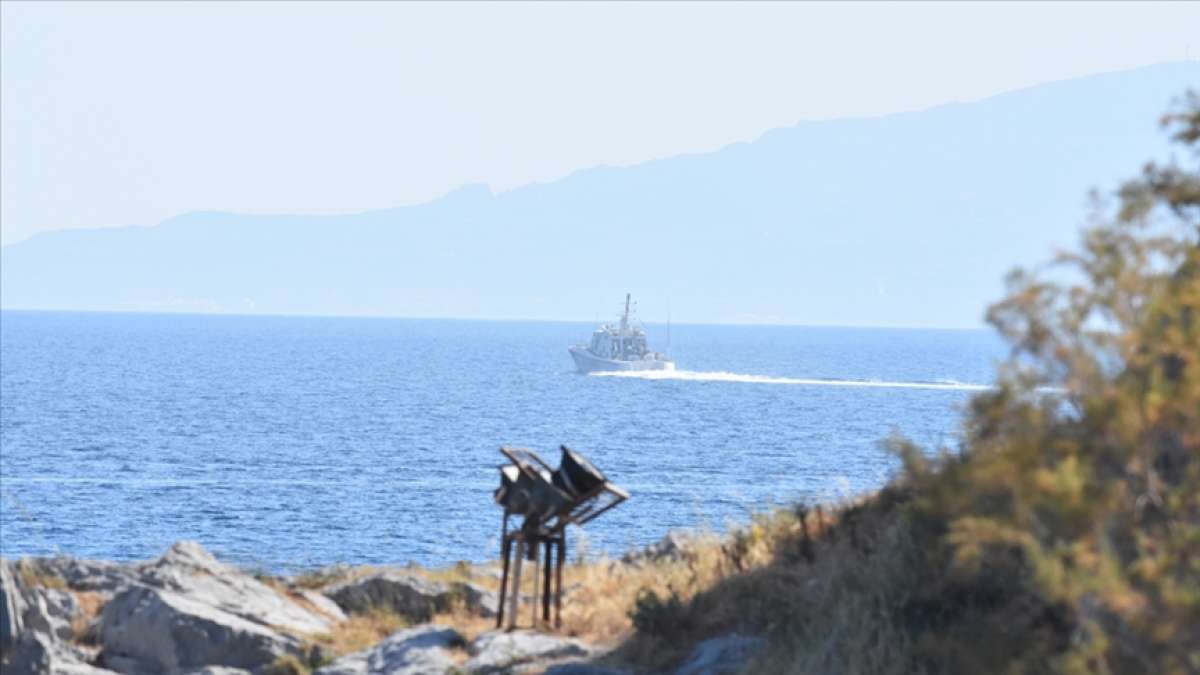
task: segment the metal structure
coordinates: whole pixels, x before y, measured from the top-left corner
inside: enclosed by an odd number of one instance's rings
[[[565,446],[560,446],[562,460],[558,469],[553,469],[532,450],[504,447],[499,450],[511,463],[500,466],[501,485],[495,492],[495,502],[504,508],[501,542],[502,572],[497,628],[504,625],[506,598],[510,604],[508,614],[510,630],[516,627],[519,606],[522,560],[534,563],[533,624],[538,625],[538,606],[540,598],[542,623],[550,623],[553,603],[555,628],[561,627],[562,574],[566,556],[566,527],[572,524],[582,526],[629,498],[629,494],[609,481],[585,458]],[[509,520],[514,514],[523,518],[520,528],[509,531]],[[511,570],[511,595],[508,589]]]

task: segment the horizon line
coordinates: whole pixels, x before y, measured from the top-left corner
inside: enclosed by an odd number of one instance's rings
[[[400,321],[434,321],[512,323],[549,323],[599,325],[595,320],[581,319],[561,319],[518,317],[483,317],[356,314],[331,314],[284,312],[221,312],[154,310],[6,308],[5,308],[0,306],[0,313],[57,314],[86,314],[199,317],[310,319],[338,319]],[[775,327],[834,329],[926,330],[931,331],[994,331],[985,322],[976,327],[880,324],[802,323],[796,322],[679,321],[673,319],[669,321],[641,321],[647,325],[656,325]]]

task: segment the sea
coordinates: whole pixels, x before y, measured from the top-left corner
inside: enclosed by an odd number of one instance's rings
[[[797,503],[841,502],[882,487],[899,469],[882,441],[901,434],[933,453],[958,449],[963,411],[971,396],[988,387],[1007,348],[990,331],[725,325],[647,325],[651,347],[668,350],[679,366],[675,373],[584,375],[575,371],[566,346],[587,341],[594,326],[586,323],[4,311],[0,315],[0,553],[5,557],[56,555],[125,560],[156,558],[177,539],[197,540],[224,560],[262,571],[294,572],[334,563],[443,565],[497,558],[502,512],[493,502],[503,445],[533,449],[554,466],[564,443],[587,457],[631,498],[568,537],[573,556],[618,556],[680,529],[725,531],[764,511]]]

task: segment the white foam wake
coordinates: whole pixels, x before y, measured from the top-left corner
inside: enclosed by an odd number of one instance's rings
[[[920,382],[910,382],[867,380],[777,377],[734,373],[721,371],[703,372],[680,370],[669,371],[663,370],[633,371],[595,372],[590,375],[601,377],[613,377],[652,380],[671,380],[705,382],[729,382],[759,384],[852,387],[896,388],[970,391],[981,391],[991,389],[989,385],[963,383],[954,381]]]

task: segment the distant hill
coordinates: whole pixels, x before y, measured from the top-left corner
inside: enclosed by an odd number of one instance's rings
[[[1159,65],[1035,86],[975,102],[874,118],[802,123],[709,153],[677,156],[629,167],[587,169],[556,181],[493,194],[484,186],[466,186],[428,204],[342,216],[257,216],[212,212],[185,214],[155,226],[49,232],[0,249],[0,306],[6,309],[166,310],[489,318],[591,319],[614,312],[627,289],[641,299],[644,318],[664,320],[669,303],[676,321],[953,326],[978,326],[986,303],[999,297],[1003,275],[1012,265],[1043,261],[1055,246],[1070,244],[1086,216],[1088,189],[1112,190],[1131,166],[1166,155],[1158,118],[1188,86],[1200,86],[1200,62]]]

